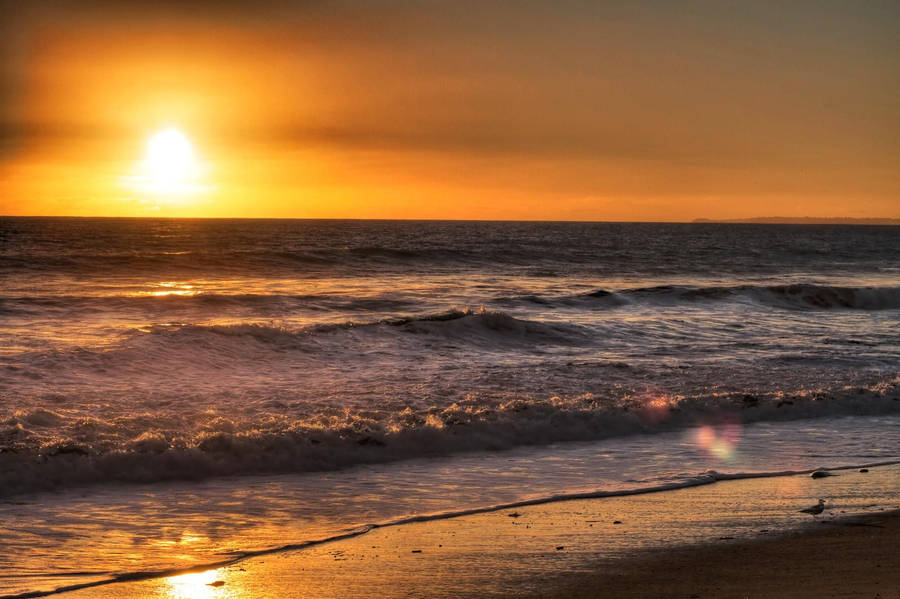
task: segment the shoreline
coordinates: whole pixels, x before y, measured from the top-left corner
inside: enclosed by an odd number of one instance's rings
[[[365,524],[322,538],[301,540],[293,543],[254,550],[236,550],[223,559],[189,566],[119,573],[115,576],[89,580],[61,586],[51,590],[37,590],[20,594],[0,595],[0,599],[20,599],[49,596],[122,583],[174,577],[237,565],[260,557],[307,550],[314,547],[335,543],[364,536],[374,531],[410,525],[457,519],[518,509],[552,505],[558,503],[624,498],[682,490],[730,482],[810,475],[816,472],[825,472],[829,476],[837,476],[841,473],[859,469],[900,466],[900,460],[884,460],[875,462],[811,469],[735,474],[726,474],[712,471],[685,481],[641,488],[612,491],[600,490],[539,497],[504,503],[444,512],[419,514],[402,517],[387,521]],[[76,573],[62,576],[76,578],[81,576]]]
[[[760,596],[775,596],[787,586],[782,576],[767,582],[765,574],[790,573],[810,594],[781,596],[828,596],[823,590],[843,588],[841,596],[859,596],[853,590],[867,580],[896,582],[880,573],[900,570],[900,556],[896,544],[900,522],[898,492],[900,466],[874,468],[871,474],[851,473],[816,480],[807,475],[733,480],[653,494],[569,500],[426,521],[412,519],[315,545],[263,552],[215,569],[133,582],[118,582],[61,595],[65,597],[198,597],[207,598],[281,596],[327,597],[353,595],[359,598],[421,596],[561,597],[648,596],[745,597],[734,589],[765,589]],[[825,495],[831,504],[820,519],[796,512],[809,504],[816,495]],[[834,560],[844,564],[859,576],[828,574],[842,571],[822,567]],[[879,501],[880,512],[857,515],[868,501]]]

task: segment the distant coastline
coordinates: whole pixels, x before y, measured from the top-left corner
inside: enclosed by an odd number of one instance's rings
[[[694,219],[692,223],[737,223],[760,224],[797,224],[820,225],[826,224],[845,225],[900,225],[900,218],[860,218],[838,217],[760,217],[736,219],[712,219],[700,218]]]

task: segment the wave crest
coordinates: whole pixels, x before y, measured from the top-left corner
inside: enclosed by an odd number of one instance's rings
[[[801,310],[824,309],[884,310],[900,309],[900,286],[864,287],[831,286],[799,283],[795,284],[759,286],[752,285],[695,287],[667,285],[629,289],[613,292],[601,289],[567,299],[568,303],[574,300],[601,302],[611,307],[627,304],[673,305],[698,302],[727,301],[745,301],[776,308]]]
[[[615,399],[588,394],[567,398],[494,400],[476,395],[445,407],[427,406],[390,410],[326,410],[301,416],[242,421],[226,420],[211,412],[191,418],[190,429],[176,427],[168,416],[149,414],[136,415],[127,422],[69,422],[64,415],[42,409],[17,413],[0,424],[0,495],[5,495],[114,481],[143,483],[170,480],[189,480],[212,476],[333,470],[358,465],[477,450],[496,450],[566,441],[586,441],[631,434],[670,430],[712,422],[748,422],[843,415],[900,413],[900,378],[871,388],[850,388],[823,394],[819,391],[789,395],[777,393],[753,396],[742,394],[688,397],[658,396],[631,396]]]
[[[318,324],[294,329],[272,324],[247,323],[210,325],[173,323],[152,326],[139,330],[146,335],[157,336],[190,338],[196,336],[213,335],[225,337],[248,337],[264,343],[287,344],[296,344],[320,335],[349,330],[360,331],[373,336],[391,333],[427,334],[458,340],[468,339],[474,343],[499,342],[526,338],[534,342],[574,343],[588,334],[573,324],[548,323],[517,318],[503,312],[481,309],[476,310],[465,308],[430,314],[365,322],[350,321],[333,324]]]

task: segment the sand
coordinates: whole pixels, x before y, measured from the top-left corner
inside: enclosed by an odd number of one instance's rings
[[[900,598],[900,515],[891,511],[900,508],[900,465],[815,480],[807,475],[730,481],[699,487],[637,496],[557,502],[521,508],[377,529],[364,535],[302,550],[270,554],[204,572],[111,585],[67,593],[64,597],[202,599],[281,597],[377,599],[407,597],[737,597],[859,597]],[[817,497],[826,497],[829,508],[817,519],[796,510],[815,503]]]
[[[675,550],[657,550],[630,560],[622,560],[615,572],[603,571],[562,578],[551,588],[532,595],[544,598],[585,598],[608,597],[636,598],[653,597],[689,598],[862,598],[900,598],[900,513],[823,525],[820,530],[762,541],[713,546],[685,547]]]

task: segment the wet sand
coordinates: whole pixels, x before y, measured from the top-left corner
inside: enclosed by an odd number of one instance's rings
[[[603,571],[560,578],[552,588],[528,596],[547,599],[616,597],[629,598],[799,598],[900,598],[900,513],[895,512],[888,515],[825,523],[817,530],[780,538],[725,545],[705,546],[653,551],[631,560],[623,560],[614,571]]]
[[[374,529],[366,534],[301,550],[273,553],[207,571],[134,582],[112,584],[68,593],[65,597],[203,599],[279,597],[380,599],[406,597],[559,597],[839,597],[900,598],[900,478],[900,465],[873,468],[869,474],[846,470],[837,476],[816,480],[807,475],[728,481],[699,487],[634,496],[557,502],[527,507]],[[817,497],[827,498],[827,511],[817,518],[796,511],[814,503]]]

